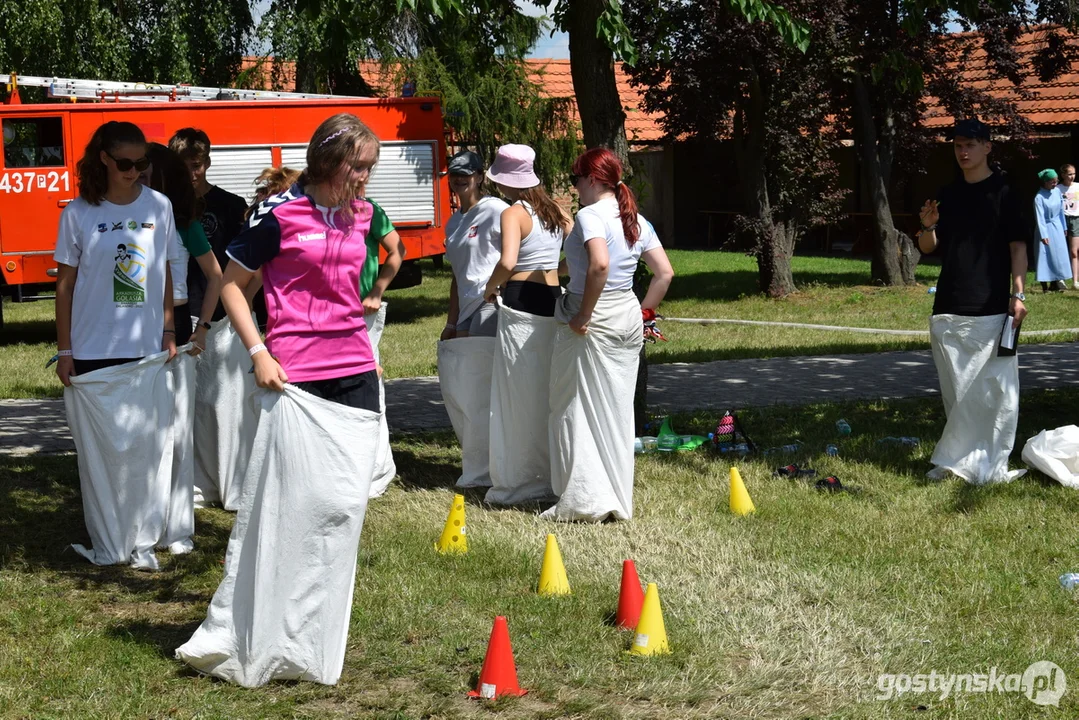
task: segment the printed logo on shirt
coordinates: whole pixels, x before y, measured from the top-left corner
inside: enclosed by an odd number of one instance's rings
[[[138,223],[135,222],[137,221],[132,220],[128,220],[127,223],[127,228],[130,230],[136,230],[138,227]]]
[[[112,225],[112,231],[122,230],[124,225],[123,221],[119,222],[114,222]]]
[[[100,233],[104,233],[108,231],[108,225],[105,223],[99,223],[97,226],[97,231]]]
[[[478,237],[478,225],[470,226],[467,236],[470,240],[471,239]]]
[[[155,223],[150,223],[144,222],[140,224],[143,229],[148,229],[153,230],[155,227]]]
[[[326,231],[321,231],[323,232],[303,233],[298,235],[298,242],[304,242],[316,240],[326,240]]]
[[[136,244],[118,244],[115,259],[115,265],[113,274],[114,286],[114,302],[121,307],[135,307],[145,302],[145,286],[147,275],[146,261],[147,259],[145,250]]]
[[[217,231],[219,226],[219,221],[214,213],[206,211],[201,218],[200,222],[207,237],[211,239]]]

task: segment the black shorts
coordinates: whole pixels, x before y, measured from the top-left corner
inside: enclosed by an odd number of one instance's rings
[[[560,286],[551,286],[541,283],[526,281],[508,281],[501,293],[501,298],[504,305],[518,311],[544,317],[553,317],[556,304],[563,292]]]
[[[97,370],[137,361],[142,358],[118,358],[112,359],[84,360],[73,359],[75,375],[84,375]]]
[[[293,383],[295,387],[322,399],[354,408],[368,410],[376,413],[380,412],[379,389],[379,379],[376,369],[367,372],[341,378]]]
[[[175,337],[177,348],[188,343],[193,333],[192,324],[192,317],[190,313],[190,308],[189,303],[185,302],[179,305],[174,305],[174,321]]]

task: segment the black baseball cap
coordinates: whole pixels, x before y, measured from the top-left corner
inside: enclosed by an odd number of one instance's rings
[[[450,160],[448,166],[448,173],[458,175],[471,175],[483,172],[483,162],[479,155],[471,151],[466,150],[456,153]]]
[[[949,134],[951,139],[958,137],[963,137],[972,139],[991,140],[990,129],[987,125],[976,119],[972,118],[957,121]]]

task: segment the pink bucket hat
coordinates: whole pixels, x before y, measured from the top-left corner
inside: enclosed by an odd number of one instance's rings
[[[497,151],[495,159],[486,174],[489,179],[498,184],[517,189],[525,189],[540,185],[540,181],[534,172],[533,167],[535,156],[535,151],[527,145],[515,144],[502,145]]]

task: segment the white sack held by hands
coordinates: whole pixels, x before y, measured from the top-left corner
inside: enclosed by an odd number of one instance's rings
[[[600,297],[584,336],[574,333],[567,324],[580,309],[581,295],[564,294],[555,308],[555,318],[558,322],[550,377],[550,433],[552,488],[560,500],[540,517],[563,521],[602,521],[609,515],[622,520],[631,519],[634,465],[633,401],[643,336],[643,323],[640,306],[632,291],[605,291]]]
[[[396,468],[392,453],[386,416],[385,393],[383,378],[379,375],[379,400],[381,412],[374,473],[371,486],[370,497],[374,498],[383,495],[396,474]],[[387,303],[383,301],[377,313],[366,315],[369,337],[376,361],[381,365],[379,346],[386,322]]]
[[[1044,430],[1027,441],[1022,452],[1022,460],[1070,489],[1079,489],[1079,427],[1071,424],[1051,430]]]
[[[129,564],[139,568],[157,570],[159,565],[154,550],[164,534],[168,514],[173,463],[173,437],[171,427],[175,403],[166,352],[159,352],[137,361],[71,377],[71,386],[63,390],[68,423],[76,446],[85,523],[91,539],[92,549],[76,543],[72,548],[97,565]]]
[[[355,577],[358,545],[369,495],[379,421],[378,414],[326,401],[286,384],[283,393],[260,389],[254,397],[260,418],[240,506],[227,549],[224,578],[213,597],[207,617],[189,641],[176,650],[176,656],[200,671],[246,687],[255,687],[277,679],[302,679],[330,685],[337,683],[343,667]]]
[[[167,365],[171,376],[175,403],[171,425],[173,445],[173,457],[170,496],[165,533],[157,545],[175,554],[184,554],[193,551],[194,517],[194,458],[193,435],[196,365],[196,358],[186,353],[194,346],[189,343],[178,350],[178,356]]]
[[[457,488],[487,487],[491,485],[489,470],[489,446],[491,383],[494,352],[497,340],[492,337],[465,337],[438,342],[437,358],[440,387],[445,406],[462,451],[462,473],[456,484]]]
[[[213,323],[207,334],[206,350],[197,357],[196,376],[194,433],[195,465],[194,473],[195,503],[200,507],[219,503],[227,510],[238,510],[243,480],[253,443],[257,419],[250,398],[256,387],[251,358],[228,318]]]
[[[1007,482],[1024,474],[1026,470],[1008,471],[1008,459],[1014,445],[1018,416],[1019,392],[1017,355],[998,357],[998,341],[1006,315],[977,317],[943,314],[933,316],[930,321],[931,344],[947,419],[943,433],[934,450],[931,461],[935,467],[926,475],[932,479],[941,479],[950,472],[972,484],[981,485],[997,482]]]
[[[490,441],[490,476],[492,485],[485,497],[485,502],[506,505],[552,498],[549,429],[551,360],[556,330],[556,319],[522,312],[504,306],[499,298],[497,341],[492,373]]]

